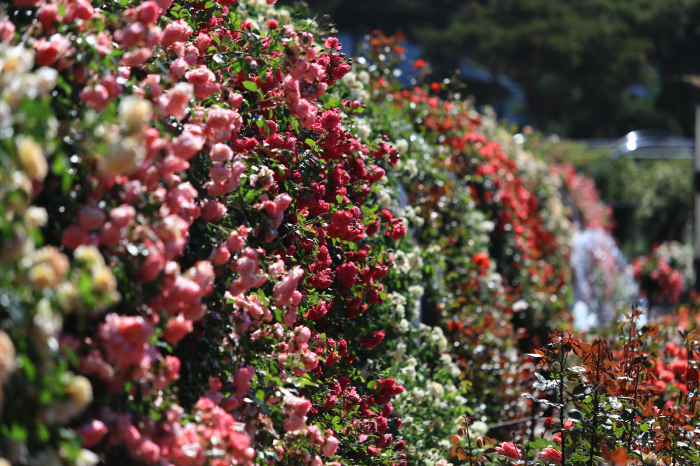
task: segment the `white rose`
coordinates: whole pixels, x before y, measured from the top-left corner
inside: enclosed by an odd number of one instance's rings
[[[15,140],[20,160],[25,171],[30,178],[42,181],[45,178],[48,171],[48,164],[41,148],[31,136],[24,136],[20,135]]]
[[[44,226],[48,220],[48,214],[45,208],[42,207],[30,206],[25,213],[27,224],[30,228],[40,228]]]
[[[126,126],[128,133],[140,134],[149,127],[153,111],[151,103],[135,95],[131,95],[122,99],[119,105],[119,118],[122,124]]]
[[[100,172],[106,174],[114,174],[127,175],[133,173],[144,158],[146,154],[146,150],[133,138],[128,137],[118,139],[109,146],[108,152],[99,159],[98,166]]]
[[[408,142],[404,139],[400,139],[396,141],[395,146],[396,149],[398,153],[402,155],[406,153],[408,150],[409,146]]]
[[[371,132],[371,127],[365,124],[359,124],[357,130],[357,135],[359,139],[366,139],[370,136]]]

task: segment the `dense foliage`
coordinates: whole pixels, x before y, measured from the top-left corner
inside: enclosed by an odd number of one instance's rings
[[[519,396],[530,373],[522,370],[520,353],[543,345],[565,313],[569,292],[568,246],[576,226],[562,193],[571,185],[574,205],[588,221],[606,225],[605,212],[588,185],[522,149],[522,139],[443,84],[404,90],[392,76],[401,48],[392,37],[376,36],[367,44],[367,55],[352,62],[323,25],[266,2],[123,1],[102,6],[82,0],[49,3],[38,0],[15,0],[0,18],[0,178],[0,309],[1,453],[11,464],[156,464],[169,465],[328,464],[435,464],[448,454],[450,437],[466,413],[485,422],[527,416],[531,406]]]
[[[471,464],[515,464],[519,461],[561,465],[607,464],[623,466],[632,465],[691,465],[700,462],[697,434],[698,352],[698,303],[696,294],[689,305],[681,306],[670,316],[655,320],[653,325],[641,325],[639,321],[643,313],[634,308],[619,325],[617,338],[610,341],[599,337],[588,342],[560,329],[552,333],[549,344],[526,356],[538,366],[531,392],[525,395],[534,406],[529,435],[518,434],[510,443],[473,435],[474,422],[466,416],[457,435],[452,436],[453,446],[450,454]]]

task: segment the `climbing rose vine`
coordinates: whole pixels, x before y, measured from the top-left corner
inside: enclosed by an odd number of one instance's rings
[[[434,464],[446,456],[445,438],[467,412],[489,419],[504,406],[520,414],[518,352],[548,335],[547,321],[560,318],[567,290],[566,249],[572,228],[559,196],[560,178],[542,175],[547,166],[513,142],[512,133],[462,99],[437,85],[404,89],[391,76],[386,58],[400,55],[399,45],[383,35],[370,39],[367,57],[352,63],[326,25],[304,18],[303,7],[275,7],[274,2],[156,0],[111,2],[15,0],[0,13],[0,257],[0,452],[11,464],[156,464],[173,466],[279,464],[321,466]]]

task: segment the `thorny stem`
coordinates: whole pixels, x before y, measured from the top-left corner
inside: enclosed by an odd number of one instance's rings
[[[686,344],[687,353],[688,355],[686,371],[686,376],[688,391],[688,397],[690,397],[690,412],[693,413],[695,412],[696,396],[693,396],[693,392],[697,392],[698,383],[697,380],[690,381],[690,369],[692,369],[691,363],[694,359],[694,350],[692,345],[690,341],[687,341]]]
[[[674,434],[673,447],[672,462],[672,466],[675,466],[676,462],[676,458],[677,440],[678,437],[677,432],[675,436]],[[673,432],[675,426],[671,426],[672,432]]]
[[[473,466],[472,444],[469,433],[469,425],[467,425],[466,432],[467,440],[467,444],[469,448],[469,458],[470,466]]]
[[[566,466],[566,445],[565,440],[564,417],[564,401],[565,396],[564,375],[564,368],[566,361],[564,351],[563,338],[560,348],[560,353],[559,384],[560,398],[559,403],[560,407],[559,411],[560,419],[561,436],[562,446],[562,466]]]
[[[535,429],[537,422],[536,413],[537,415],[537,410],[539,406],[536,402],[532,404],[531,413],[531,423],[530,442],[534,441],[535,437]]]
[[[590,444],[590,455],[588,465],[593,466],[594,455],[596,450],[597,436],[598,420],[599,398],[598,389],[600,374],[600,362],[602,352],[599,346],[597,352],[595,374],[595,379],[594,379],[596,386],[594,394],[594,401],[593,414],[594,418],[593,427],[593,431]]]
[[[632,346],[633,339],[637,340],[636,339],[636,328],[635,324],[636,318],[633,317],[631,324],[630,333],[630,339],[628,344],[625,349],[625,359],[626,365],[625,370],[629,367],[627,363],[627,357],[628,353],[627,348]],[[639,367],[635,372],[635,380],[633,398],[635,405],[636,405],[640,374]],[[632,424],[633,420],[632,419],[628,425],[629,426],[627,446],[627,451],[632,451],[631,444],[632,446],[633,433]],[[646,346],[646,341],[641,349],[644,350]],[[633,352],[635,350],[632,348]]]

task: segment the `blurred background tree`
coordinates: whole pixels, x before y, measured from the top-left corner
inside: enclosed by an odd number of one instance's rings
[[[539,129],[572,138],[615,137],[640,128],[661,128],[677,134],[692,135],[694,126],[693,96],[689,85],[681,81],[683,75],[700,73],[700,0],[387,0],[380,2],[369,0],[307,0],[312,12],[333,15],[339,30],[359,40],[362,34],[378,29],[388,34],[402,30],[410,43],[421,50],[420,54],[429,61],[433,72],[429,79],[437,81],[450,76],[456,70],[461,70],[468,92],[477,96],[477,104],[492,104],[500,112],[522,124],[529,123]]]

